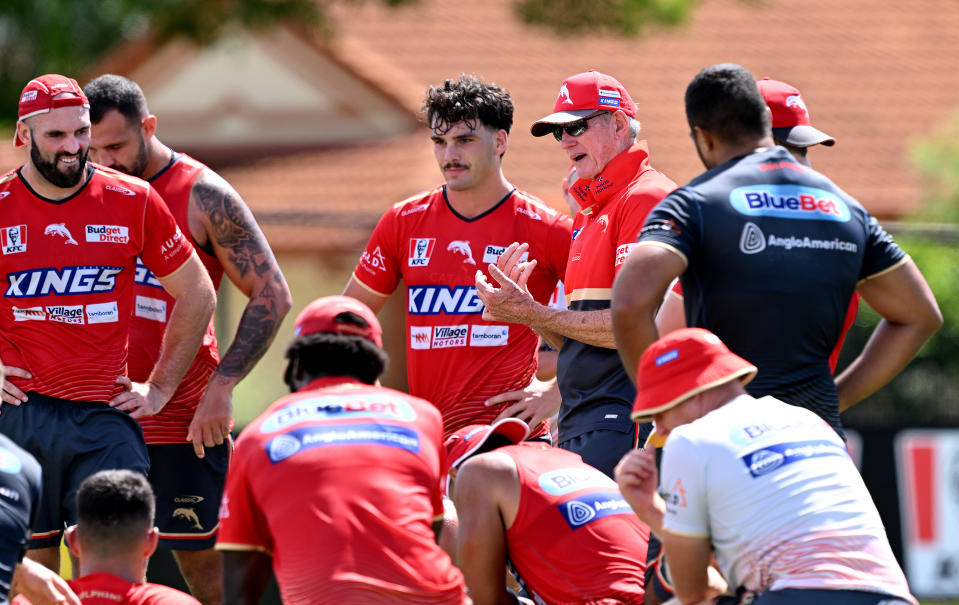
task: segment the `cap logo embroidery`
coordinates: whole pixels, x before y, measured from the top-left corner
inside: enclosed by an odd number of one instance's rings
[[[559,91],[558,97],[559,97],[564,99],[563,104],[575,104],[571,99],[566,83],[564,83],[561,87]]]
[[[679,357],[679,353],[678,348],[669,351],[658,356],[655,361],[655,366],[660,366],[672,361]]]
[[[803,101],[800,95],[789,95],[786,100],[786,107],[798,107],[802,109],[808,116],[808,110]]]
[[[21,103],[27,102],[35,100],[38,94],[36,90],[31,90],[24,92],[20,100],[20,104]]]
[[[598,92],[599,96],[604,97],[610,97],[619,99],[622,97],[618,91],[614,90],[599,89]]]

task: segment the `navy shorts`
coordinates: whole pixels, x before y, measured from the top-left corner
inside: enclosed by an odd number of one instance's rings
[[[636,448],[640,433],[636,425],[632,424],[628,428],[621,430],[606,428],[586,432],[556,444],[561,448],[579,454],[585,463],[591,465],[612,478],[615,467],[628,451]]]
[[[156,497],[156,509],[155,524],[160,530],[160,547],[176,550],[202,550],[214,547],[218,525],[218,516],[227,470],[233,447],[232,439],[220,445],[205,448],[205,458],[197,458],[192,443],[178,444],[153,444],[146,446],[152,463],[148,477]]]
[[[894,596],[862,591],[846,590],[790,589],[764,592],[751,605],[805,605],[811,603],[818,605],[907,605],[907,601]]]
[[[101,470],[126,469],[146,475],[149,469],[149,460],[139,424],[126,413],[113,409],[104,403],[70,401],[29,392],[27,402],[17,406],[5,403],[0,406],[0,431],[35,457],[42,468],[42,493],[29,547],[33,549],[58,546],[64,528],[77,522],[76,492],[83,479]]]

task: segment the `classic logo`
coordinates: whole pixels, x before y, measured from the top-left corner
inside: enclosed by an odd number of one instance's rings
[[[201,496],[193,495],[185,495],[173,498],[175,503],[183,503],[194,504],[199,503],[205,500],[205,498]]]
[[[408,286],[408,313],[412,315],[467,314],[475,314],[482,313],[484,306],[477,295],[475,286],[458,286],[454,287],[436,285]]]
[[[429,208],[429,204],[421,204],[423,205],[414,206],[406,209],[401,212],[400,215],[402,217],[412,214],[425,211]]]
[[[0,192],[0,200],[4,199],[5,198],[10,195],[10,192],[8,191],[3,191],[5,192]]]
[[[102,323],[113,323],[119,321],[119,315],[117,303],[114,301],[105,303],[91,304],[86,306],[87,321],[91,324]]]
[[[85,229],[86,237],[86,241],[90,242],[109,243],[117,243],[124,244],[129,242],[128,227],[115,225],[86,225]]]
[[[64,244],[78,245],[78,243],[72,236],[65,223],[56,223],[45,226],[44,235],[49,235],[53,237],[63,237],[65,241]]]
[[[755,254],[763,251],[766,247],[766,240],[764,234],[758,226],[751,222],[746,222],[741,235],[740,244],[740,250],[745,254]]]
[[[426,326],[410,326],[410,345],[411,349],[431,349],[432,333],[432,327]]]
[[[167,308],[166,301],[158,299],[137,295],[135,302],[135,315],[147,319],[160,322],[166,322],[167,318]]]
[[[487,245],[484,250],[483,261],[485,263],[496,263],[498,259],[506,250],[507,246]],[[523,253],[520,258],[520,262],[526,262],[529,258],[529,254],[528,251]]]
[[[575,104],[572,100],[568,89],[566,83],[563,83],[559,91],[557,99],[563,98],[563,104]]]
[[[542,218],[537,212],[520,207],[516,207],[516,213],[525,215],[534,220],[542,220]]]
[[[368,269],[372,270],[385,271],[386,267],[385,261],[381,250],[379,246],[378,246],[371,252],[364,250],[361,259],[361,264],[365,264]]]
[[[461,254],[466,257],[463,262],[474,265],[476,264],[471,251],[469,241],[455,240],[448,245],[447,250],[452,252],[455,254]]]
[[[27,249],[26,242],[27,232],[27,226],[25,224],[5,227],[0,230],[0,244],[2,244],[2,251],[4,255],[25,252]]]
[[[851,212],[847,204],[837,194],[821,189],[795,185],[758,185],[736,188],[730,194],[730,204],[739,213],[750,216],[766,216],[790,219],[811,220],[825,220],[841,222],[848,222],[851,218]]]
[[[106,185],[105,189],[116,192],[120,193],[126,196],[135,196],[136,194],[132,191],[126,188],[118,186],[110,185]]]
[[[466,345],[467,338],[469,331],[469,325],[456,325],[452,326],[433,326],[432,348],[436,349],[441,348],[457,347]]]
[[[435,238],[411,238],[409,244],[408,266],[428,266],[432,254],[435,248]]]
[[[49,268],[33,269],[7,274],[9,284],[3,296],[14,298],[54,295],[88,294],[98,292],[112,292],[116,285],[116,276],[123,271],[123,267],[99,266],[74,266],[61,269]]]
[[[479,324],[470,326],[470,346],[484,347],[495,346],[504,346],[508,344],[509,326],[503,325],[485,325]]]

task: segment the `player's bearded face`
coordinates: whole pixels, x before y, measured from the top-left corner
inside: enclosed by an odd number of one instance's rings
[[[58,151],[51,156],[43,154],[37,146],[35,137],[31,135],[30,156],[33,164],[42,177],[53,185],[62,188],[70,188],[75,186],[80,182],[85,170],[89,147],[79,147],[76,153],[70,153],[63,151]],[[76,157],[77,161],[71,165],[62,165],[60,159]]]

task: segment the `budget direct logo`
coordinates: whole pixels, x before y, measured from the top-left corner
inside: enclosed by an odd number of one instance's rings
[[[492,264],[497,262],[499,258],[506,250],[507,246],[487,245],[484,251],[483,262]],[[518,261],[523,262],[528,261],[529,255],[528,251],[523,253]]]
[[[851,218],[851,213],[847,204],[836,194],[822,189],[793,185],[766,185],[735,188],[730,194],[730,204],[737,212],[749,216],[766,216],[790,219],[809,220],[827,220],[847,223]]]
[[[86,242],[109,243],[116,243],[125,244],[129,242],[128,227],[115,225],[85,225]]]

